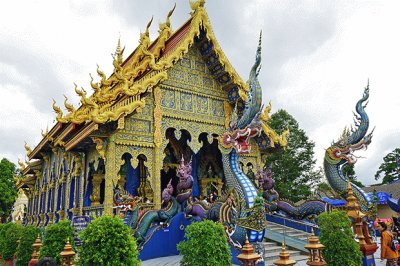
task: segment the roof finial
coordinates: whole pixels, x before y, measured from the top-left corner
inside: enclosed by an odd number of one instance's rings
[[[145,32],[148,36],[149,32],[149,29],[151,25],[153,20],[153,15],[150,21],[149,21],[146,27],[146,32]]]
[[[175,2],[173,9],[169,11],[168,16],[167,14],[166,24],[169,28],[171,23],[170,22],[170,18],[172,15],[176,7],[176,3]]]

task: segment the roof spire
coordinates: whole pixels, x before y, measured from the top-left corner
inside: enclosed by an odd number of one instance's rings
[[[116,55],[116,59],[119,66],[120,65],[123,63],[123,59],[122,57],[125,47],[121,49],[120,41],[120,37],[119,35],[116,49],[114,56],[114,60]]]

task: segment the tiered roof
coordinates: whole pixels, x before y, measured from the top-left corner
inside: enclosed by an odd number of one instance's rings
[[[170,19],[175,7],[168,13],[166,21],[159,25],[159,36],[151,43],[149,33],[152,20],[148,23],[145,32],[140,35],[139,46],[124,60],[119,40],[114,56],[113,63],[114,69],[112,75],[108,78],[97,66],[97,71],[100,81],[95,83],[92,76],[90,82],[93,92],[89,97],[86,91],[75,86],[75,91],[80,98],[80,106],[76,108],[68,102],[66,95],[64,104],[66,113],[53,101],[53,108],[56,113],[57,124],[48,132],[42,133],[43,138],[37,146],[32,150],[26,145],[28,160],[43,158],[43,152],[58,146],[63,148],[67,151],[73,149],[92,133],[99,129],[99,125],[118,120],[130,114],[141,111],[146,103],[143,95],[147,92],[151,92],[152,88],[168,78],[167,70],[182,58],[194,44],[198,47],[208,65],[212,74],[229,94],[231,103],[247,101],[248,85],[241,79],[224,54],[215,37],[207,14],[204,8],[204,0],[190,2],[192,11],[191,16],[178,30],[172,32]],[[276,143],[285,147],[285,139],[280,137],[265,123],[268,118],[269,110],[264,112],[263,126],[264,132],[271,140],[272,144]],[[24,167],[23,174],[33,172],[28,162],[28,167]]]

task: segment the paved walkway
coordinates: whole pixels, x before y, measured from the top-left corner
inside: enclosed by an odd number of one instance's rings
[[[178,256],[174,256],[164,257],[159,258],[143,261],[142,262],[141,266],[179,266],[179,263],[182,257],[183,256],[176,255]],[[387,265],[383,262],[380,262],[379,258],[375,258],[376,264],[376,266],[383,266]],[[307,266],[306,261],[305,259],[304,261],[300,261],[296,264],[294,265],[299,266]],[[374,253],[376,254],[381,254],[379,253]]]
[[[142,262],[142,266],[179,266],[179,263],[182,258],[182,256],[178,255],[174,256],[164,257],[143,261]],[[377,241],[378,243],[378,249],[375,253],[375,258],[376,266],[386,266],[385,262],[380,262],[380,239],[379,237]],[[305,259],[304,261],[300,261],[296,264],[294,265],[299,266],[307,266],[306,261]]]

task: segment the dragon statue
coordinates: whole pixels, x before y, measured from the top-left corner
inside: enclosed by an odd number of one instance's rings
[[[346,164],[353,164],[357,161],[357,157],[353,153],[358,150],[362,149],[366,149],[371,142],[373,129],[371,133],[367,134],[369,123],[369,119],[365,109],[369,95],[369,86],[368,84],[364,91],[362,98],[356,104],[355,124],[355,128],[352,127],[351,130],[345,129],[338,141],[333,143],[326,151],[324,161],[324,168],[326,176],[331,187],[339,194],[345,197],[347,193],[347,181],[341,170]],[[371,203],[371,199],[362,189],[355,185],[351,184],[353,192],[360,202],[362,212],[368,212],[368,207]]]

